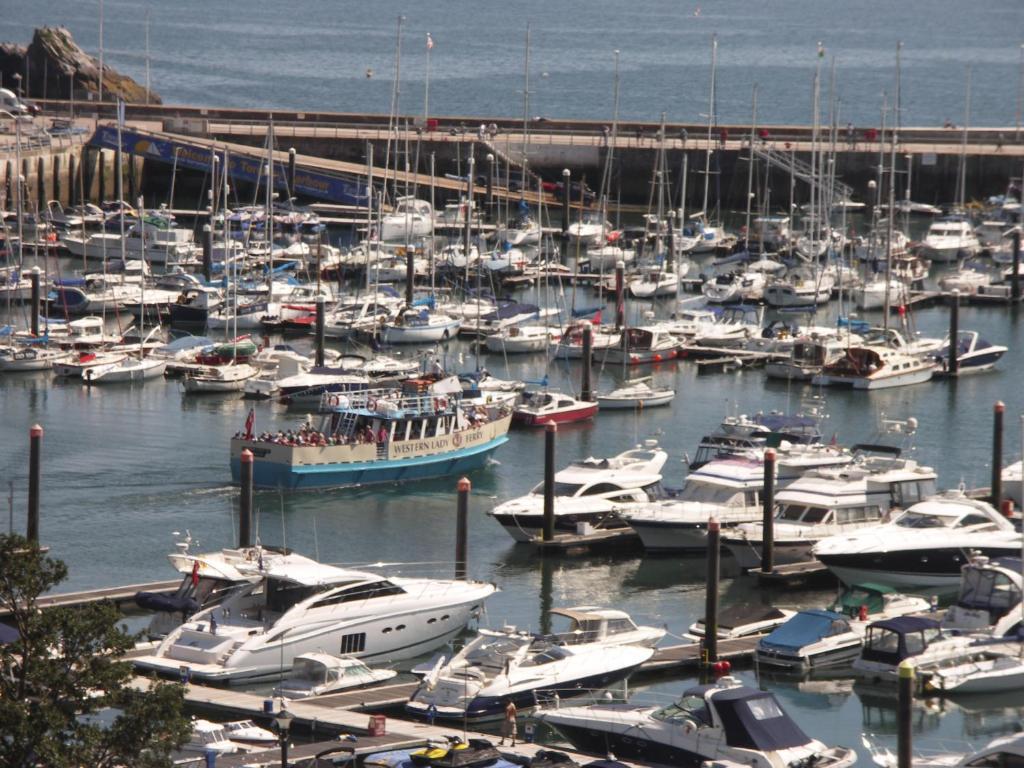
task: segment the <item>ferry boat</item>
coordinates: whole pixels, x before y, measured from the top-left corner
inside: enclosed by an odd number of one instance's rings
[[[444,386],[446,379],[431,386],[416,380],[406,383],[403,389],[371,389],[323,396],[320,419],[316,427],[308,423],[289,433],[254,435],[250,426],[232,439],[230,464],[234,483],[240,482],[240,455],[246,448],[254,453],[254,486],[298,490],[414,480],[459,474],[480,467],[494,450],[506,442],[512,411],[500,404],[479,405],[463,398],[457,381],[450,387]]]

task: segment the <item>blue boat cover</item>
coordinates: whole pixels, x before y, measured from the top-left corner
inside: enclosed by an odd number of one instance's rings
[[[834,622],[844,620],[840,614],[826,610],[804,610],[791,617],[786,623],[774,630],[760,641],[760,645],[770,648],[797,652],[805,646],[817,642],[831,633]]]

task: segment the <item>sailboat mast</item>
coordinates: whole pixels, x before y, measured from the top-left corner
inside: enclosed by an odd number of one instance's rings
[[[527,21],[525,43],[524,79],[523,137],[523,142],[521,176],[521,190],[525,196],[526,186],[527,165],[528,161],[527,157],[529,138],[529,114],[530,82],[529,78],[531,37],[531,26]]]
[[[704,176],[703,203],[703,212],[706,222],[708,219],[709,182],[710,176],[710,166],[713,136],[713,130],[716,119],[715,111],[717,52],[717,35],[712,34],[712,48],[709,105],[706,154]]]
[[[889,328],[889,317],[891,305],[890,297],[889,282],[891,271],[890,261],[891,251],[891,243],[886,243],[886,252],[885,283],[883,291],[883,327],[886,334]],[[877,196],[881,197],[882,191],[881,185],[885,179],[885,157],[884,150],[886,135],[886,123],[888,108],[887,96],[883,91],[883,99],[880,144],[880,169],[879,173],[880,183]]]
[[[104,92],[104,6],[103,0],[99,0],[99,67],[98,100],[101,104],[103,102]]]
[[[395,51],[395,69],[390,109],[389,113],[388,134],[385,157],[383,187],[383,196],[381,200],[386,199],[388,175],[390,164],[392,140],[394,142],[397,129],[397,113],[400,97],[401,47],[402,26],[405,19],[404,15],[398,15],[397,20]],[[397,155],[398,151],[396,145],[396,162],[395,187],[397,190]]]
[[[274,226],[273,211],[274,166],[273,161],[274,131],[272,117],[268,126],[267,143],[267,151],[265,211],[265,233],[266,253],[271,268],[268,281],[268,302],[272,303],[274,299],[273,292],[273,230]]]
[[[146,105],[150,105],[150,90],[151,86],[150,69],[150,9],[147,8],[145,16],[145,86],[146,90],[145,101]]]
[[[971,113],[971,93],[972,67],[967,65],[965,100],[964,127],[962,132],[960,161],[958,171],[958,206],[963,211],[966,199],[966,155],[968,136],[968,130]]]
[[[750,252],[750,233],[753,192],[754,162],[754,143],[756,139],[757,105],[758,87],[756,81],[752,88],[752,111],[748,158],[748,181],[744,231],[745,235],[745,247],[748,253]]]

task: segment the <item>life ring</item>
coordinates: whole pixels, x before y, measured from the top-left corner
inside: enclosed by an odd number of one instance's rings
[[[367,401],[367,409],[371,411],[375,411],[377,404],[377,400],[371,396]]]
[[[446,398],[442,397],[438,399],[439,410],[443,411],[446,410],[448,404]]]
[[[329,399],[329,404],[334,407],[337,407],[340,403],[340,399],[338,395],[331,395]]]

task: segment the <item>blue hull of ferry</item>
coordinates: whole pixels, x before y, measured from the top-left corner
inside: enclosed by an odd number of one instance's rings
[[[487,443],[447,453],[405,459],[326,465],[317,465],[293,467],[259,460],[254,461],[254,487],[264,489],[307,490],[401,482],[442,477],[463,473],[482,467],[491,453],[509,440],[506,434]],[[233,457],[231,463],[233,483],[240,483],[240,460]]]

